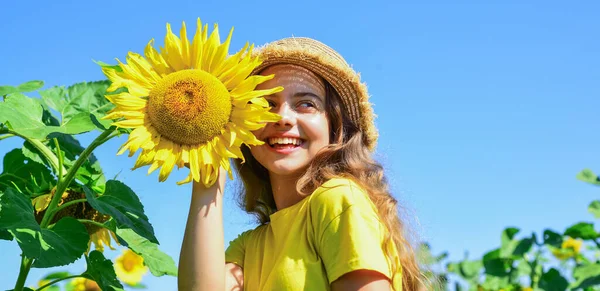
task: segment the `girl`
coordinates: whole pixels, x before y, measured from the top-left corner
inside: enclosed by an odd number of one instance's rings
[[[417,290],[421,285],[421,274],[410,244],[404,236],[403,225],[398,216],[396,201],[389,193],[382,167],[370,157],[378,137],[366,87],[340,55],[322,43],[308,38],[287,38],[267,45],[256,51],[264,61],[254,74],[269,75],[274,74],[274,78],[259,85],[257,90],[281,86],[285,88],[282,92],[265,97],[275,113],[281,115],[282,119],[254,132],[264,145],[243,149],[246,162],[235,161],[244,186],[241,196],[241,205],[260,219],[260,226],[240,235],[224,250],[222,218],[222,198],[226,173],[221,169],[219,180],[211,189],[194,182],[191,205],[180,257],[178,284],[180,290]]]

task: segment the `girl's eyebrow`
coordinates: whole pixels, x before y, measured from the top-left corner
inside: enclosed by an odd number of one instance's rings
[[[315,94],[311,92],[297,92],[291,97],[296,98],[307,97],[312,97],[317,99],[321,101],[322,103],[324,98]]]

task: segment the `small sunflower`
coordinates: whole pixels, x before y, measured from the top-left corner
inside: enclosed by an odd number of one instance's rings
[[[56,214],[51,223],[55,223],[64,217],[73,217],[77,219],[86,219],[101,223],[107,221],[110,217],[99,212],[86,202],[80,202],[67,207]],[[117,244],[119,244],[115,234],[113,232],[101,227],[94,225],[85,223],[84,225],[90,237],[90,241],[88,244],[88,253],[93,242],[95,249],[104,252],[104,246],[108,246],[112,250],[116,250],[111,244],[111,236]],[[35,211],[34,215],[39,224],[40,223],[53,196],[56,189],[55,187],[50,193],[41,195],[36,197],[31,201]],[[85,198],[85,194],[76,191],[72,189],[69,189],[64,192],[58,205],[59,206],[71,201]]]
[[[263,96],[282,91],[282,87],[255,91],[256,86],[274,77],[270,76],[249,75],[262,61],[250,55],[254,47],[246,45],[234,55],[228,55],[232,31],[225,41],[221,44],[217,24],[209,37],[207,24],[203,26],[198,18],[196,32],[191,43],[187,37],[186,27],[184,22],[179,37],[173,34],[168,23],[164,49],[160,47],[160,52],[154,49],[152,39],[145,48],[145,57],[132,52],[128,52],[126,65],[118,60],[120,71],[110,67],[103,67],[103,71],[112,83],[107,91],[111,92],[124,86],[128,92],[105,96],[116,106],[104,119],[118,119],[113,125],[123,128],[133,129],[117,154],[122,154],[129,149],[129,157],[141,150],[133,169],[149,165],[148,174],[160,168],[158,181],[165,182],[175,165],[179,168],[189,164],[190,172],[188,177],[176,184],[198,181],[209,187],[216,181],[220,166],[224,168],[232,179],[229,158],[244,158],[240,148],[242,144],[259,145],[263,143],[250,132],[262,128],[266,122],[278,121],[280,116],[269,111],[269,106]]]
[[[101,291],[100,287],[98,285],[95,281],[84,278],[78,277],[80,278],[76,278],[69,282],[70,287],[72,287],[68,289],[75,291]]]
[[[52,281],[47,279],[43,279],[38,281],[37,287],[30,287],[31,289],[36,290],[42,291],[50,289],[48,288],[50,287],[46,287],[42,289],[38,289],[43,286],[44,286]]]
[[[135,253],[129,249],[124,249],[122,255],[116,258],[114,266],[115,272],[118,278],[125,283],[131,286],[137,285],[141,281],[143,276],[148,272],[148,268],[144,264],[143,258]]]
[[[561,248],[551,248],[551,251],[555,257],[561,260],[570,259],[568,258],[574,257],[580,253],[583,242],[580,240],[574,239],[570,237],[569,237],[561,243]]]

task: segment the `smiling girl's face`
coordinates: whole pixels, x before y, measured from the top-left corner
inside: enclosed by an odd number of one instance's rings
[[[269,123],[263,128],[253,132],[257,138],[265,142],[263,145],[250,147],[251,152],[255,159],[272,174],[285,176],[292,175],[301,175],[303,171],[321,149],[329,144],[330,130],[329,121],[326,111],[326,94],[325,85],[322,79],[312,72],[300,66],[288,64],[272,65],[262,71],[261,75],[275,74],[274,78],[258,85],[257,90],[272,88],[279,86],[285,87],[283,91],[265,97],[272,108],[271,111],[281,115],[282,119],[277,122]]]

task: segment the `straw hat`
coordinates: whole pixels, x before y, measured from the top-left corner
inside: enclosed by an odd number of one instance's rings
[[[275,41],[257,49],[252,53],[259,56],[263,61],[253,72],[255,74],[269,66],[277,64],[295,64],[310,70],[324,78],[337,92],[342,100],[344,109],[352,121],[363,131],[364,143],[372,152],[375,148],[378,134],[374,124],[374,115],[369,98],[366,85],[360,81],[360,77],[336,51],[324,44],[313,39],[300,37],[293,37]]]

